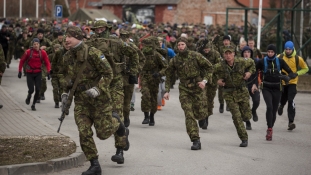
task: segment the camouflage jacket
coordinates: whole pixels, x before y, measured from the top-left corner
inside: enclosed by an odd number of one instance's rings
[[[68,51],[63,48],[62,48],[55,52],[55,53],[51,60],[51,70],[53,70],[53,72],[52,77],[53,75],[62,74],[63,72],[62,68],[63,69],[65,65],[63,65],[63,58],[64,54]]]
[[[6,62],[3,49],[1,43],[0,45],[0,73],[4,73],[4,72],[6,68]]]
[[[138,54],[139,58],[138,72],[139,74],[142,70],[145,63],[146,59],[143,53],[142,52],[134,43],[130,42],[129,41],[129,45],[133,48],[135,49]]]
[[[141,75],[147,75],[147,74],[151,75],[154,73],[159,73],[162,77],[163,75],[164,77],[167,66],[167,63],[165,58],[159,53],[157,51],[153,50],[151,53],[147,53],[143,52],[143,53],[145,56],[146,60],[141,72]]]

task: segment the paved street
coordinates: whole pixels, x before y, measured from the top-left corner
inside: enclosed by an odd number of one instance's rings
[[[142,125],[143,115],[140,109],[140,93],[136,91],[136,98],[135,111],[131,112],[130,139],[131,146],[129,151],[125,152],[125,164],[119,165],[109,160],[115,152],[113,136],[107,140],[103,141],[95,139],[99,153],[99,160],[104,174],[114,175],[121,174],[133,174],[137,175],[154,174],[172,175],[170,174],[186,175],[190,174],[245,175],[251,174],[260,175],[308,175],[311,171],[311,126],[310,110],[311,104],[311,94],[304,94],[298,93],[295,100],[297,109],[297,113],[295,121],[297,128],[291,132],[287,130],[288,119],[286,109],[283,116],[277,116],[277,120],[274,127],[273,140],[269,142],[265,140],[266,129],[267,129],[265,118],[265,104],[263,98],[261,98],[261,103],[258,110],[259,122],[252,122],[252,126],[253,130],[248,131],[249,139],[249,146],[245,148],[239,148],[240,141],[238,137],[229,112],[225,111],[222,115],[218,111],[219,104],[216,96],[215,101],[214,115],[210,117],[208,129],[200,131],[202,150],[196,151],[191,151],[190,148],[192,144],[186,132],[184,115],[178,99],[178,91],[176,84],[174,89],[171,92],[171,99],[166,104],[162,111],[158,111],[155,116],[155,126]],[[52,94],[52,89],[51,82],[48,80],[48,89],[45,95],[47,99],[36,105],[37,111],[31,111],[30,105],[25,105],[25,100],[27,93],[26,77],[17,78],[18,70],[18,61],[14,60],[11,67],[7,69],[2,80],[2,87],[19,103],[33,114],[37,116],[50,125],[56,131],[59,125],[58,117],[61,115],[60,109],[55,109]],[[74,121],[72,107],[69,115],[64,121],[60,132],[69,136],[79,145],[79,138],[77,128]],[[89,168],[89,162],[85,162],[84,166],[50,174],[48,175],[77,175]],[[80,147],[76,148],[81,151]]]

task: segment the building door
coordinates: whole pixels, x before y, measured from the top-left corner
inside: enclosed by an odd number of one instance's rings
[[[204,16],[204,23],[207,25],[212,25],[213,23],[213,17],[211,16]]]

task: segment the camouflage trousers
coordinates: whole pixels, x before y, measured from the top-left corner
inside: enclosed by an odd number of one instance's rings
[[[11,63],[11,61],[14,54],[14,47],[13,46],[9,46],[7,54],[6,62],[9,66]]]
[[[159,87],[160,79],[157,79],[153,78],[151,74],[143,74],[145,75],[141,75],[141,91],[142,95],[141,100],[141,108],[142,112],[150,112],[154,114],[157,112],[157,99]]]
[[[112,108],[110,102],[109,104],[110,98],[109,100],[101,95],[95,99],[89,98],[86,94],[82,95],[75,96],[75,103],[74,114],[75,122],[78,128],[80,141],[80,145],[87,159],[87,160],[98,159],[98,152],[93,137],[92,125],[94,125],[97,137],[102,140],[108,139],[114,133],[115,141],[115,147],[125,148],[126,144],[125,136],[121,137],[115,133],[118,129],[120,124],[117,119],[112,117]]]
[[[42,68],[42,79],[41,83],[40,94],[39,98],[45,95],[43,94],[46,92],[47,88],[47,82],[46,78],[47,74],[46,70],[43,70],[46,68]]]
[[[122,121],[124,121],[123,112],[124,97],[123,82],[123,78],[121,74],[119,74],[114,77],[110,84],[110,91],[112,102],[113,111],[117,112],[120,117]]]
[[[182,109],[184,110],[185,118],[186,129],[191,141],[194,141],[199,139],[199,130],[196,119],[197,120],[205,119],[208,113],[207,108],[207,98],[205,89],[202,89],[198,87],[200,86],[196,86],[189,88],[181,84],[179,84],[179,98],[181,105]]]
[[[223,90],[223,87],[220,87],[219,85],[218,90],[218,100],[220,104],[224,104]]]
[[[212,85],[207,84],[206,88],[205,86],[207,99],[208,105],[208,113],[207,117],[211,116],[212,114],[213,116],[214,100],[215,96],[216,96],[217,87],[216,83],[214,86],[214,84]]]
[[[249,95],[248,91],[246,87],[244,87],[241,89],[228,92],[224,92],[224,97],[232,115],[233,122],[236,128],[238,135],[241,140],[248,140],[248,135],[245,128],[244,123],[245,122],[250,120],[252,116],[251,112],[249,99]]]
[[[61,81],[60,81],[63,76],[64,75],[59,74],[57,76],[57,74],[55,75],[53,74],[51,82],[53,89],[53,98],[55,103],[59,103],[61,98],[61,95],[63,91],[61,84]]]
[[[123,84],[124,96],[123,113],[124,118],[129,118],[130,112],[130,106],[133,93],[134,89],[134,84],[130,84],[128,83],[129,77],[127,76],[122,77],[124,78]]]

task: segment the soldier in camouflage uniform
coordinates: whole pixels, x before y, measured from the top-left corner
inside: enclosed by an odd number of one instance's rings
[[[50,40],[44,37],[44,30],[42,29],[38,29],[37,32],[37,37],[40,41],[40,49],[43,50],[44,50],[49,54],[53,52],[53,49],[52,44]],[[40,100],[45,100],[45,96],[44,93],[46,92],[47,88],[47,83],[46,79],[47,73],[45,66],[43,66],[42,69],[42,82],[40,92],[40,97],[37,101],[37,103],[40,103]],[[43,63],[42,65],[44,65]]]
[[[255,72],[255,65],[253,61],[251,62],[239,57],[235,57],[234,52],[234,47],[228,47],[223,49],[224,53],[224,60],[214,66],[214,73],[218,77],[217,85],[224,87],[224,97],[232,115],[233,122],[236,128],[239,137],[242,141],[239,147],[247,147],[248,143],[248,137],[243,121],[246,122],[250,120],[252,116],[250,107],[248,90],[245,85],[245,81]]]
[[[141,109],[144,114],[144,119],[142,124],[149,124],[149,126],[155,126],[154,116],[157,111],[157,98],[159,87],[161,77],[165,75],[165,71],[167,67],[167,63],[165,58],[161,54],[156,51],[156,47],[160,44],[155,45],[155,41],[151,38],[145,38],[142,42],[143,47],[142,50],[143,54],[145,55],[146,61],[142,70],[140,74],[141,82],[141,90],[142,94],[141,101]]]
[[[28,36],[28,31],[29,30],[25,29],[23,30],[23,34],[22,38],[17,41],[16,46],[17,53],[16,55],[19,60],[21,57],[28,48],[29,50],[29,47],[31,40]],[[23,67],[24,77],[26,74],[26,64],[24,64]]]
[[[178,53],[170,62],[166,72],[167,81],[166,86],[166,92],[164,97],[167,101],[169,98],[169,94],[170,88],[169,84],[171,75],[176,71],[179,78],[180,78],[179,89],[179,98],[181,106],[184,111],[185,115],[185,120],[187,132],[193,145],[192,144],[191,150],[197,150],[201,149],[201,146],[199,134],[199,129],[196,120],[200,120],[205,119],[208,113],[207,108],[207,98],[205,88],[206,82],[211,83],[212,78],[213,66],[207,59],[197,52],[191,51],[187,48],[187,39],[182,37],[177,40]]]
[[[64,94],[62,94],[62,100],[63,106],[66,101],[68,96],[68,91],[72,88],[72,84],[70,82],[78,81],[74,94],[74,113],[75,121],[78,127],[81,147],[87,159],[90,161],[91,165],[89,169],[81,174],[86,175],[101,174],[101,168],[98,159],[98,152],[93,137],[92,125],[94,124],[97,137],[102,140],[108,139],[113,134],[115,135],[115,139],[119,139],[118,152],[111,159],[119,164],[124,164],[123,149],[128,149],[129,145],[127,137],[129,130],[125,128],[123,123],[120,118],[116,113],[112,113],[111,95],[109,91],[109,85],[113,77],[113,72],[111,67],[105,56],[101,51],[93,47],[89,47],[82,42],[83,38],[82,30],[80,28],[73,26],[67,27],[66,36],[66,42],[71,49],[64,55],[64,64],[66,66],[63,73],[64,73],[67,84],[65,85]],[[82,71],[81,76],[76,79],[79,71]],[[86,64],[85,68],[81,70],[82,64]],[[66,112],[63,107],[63,112]]]
[[[248,46],[252,49],[253,55],[252,54],[253,59],[259,58],[260,59],[264,58],[263,57],[261,53],[260,49],[256,48],[255,45],[255,41],[251,36],[248,40]]]
[[[67,47],[64,41],[63,47],[60,46],[62,45],[56,44],[54,46],[54,51],[56,52],[51,55],[49,55],[49,57],[51,61],[51,67],[52,67],[50,72],[52,79],[51,81],[53,89],[53,97],[55,104],[54,108],[59,108],[59,105],[61,94],[63,91],[61,84],[61,79],[63,79],[64,78],[62,74],[61,73],[62,70],[61,69],[63,60],[63,56],[69,49],[68,45]]]
[[[134,89],[134,85],[138,83],[137,81],[138,73],[137,76],[132,76],[128,73],[130,72],[122,71],[123,79],[124,99],[123,111],[124,119],[124,123],[125,127],[128,127],[130,124],[130,117],[129,119],[130,111],[130,106],[131,100],[133,93]],[[141,71],[144,65],[145,61],[145,57],[142,52],[142,51],[138,49],[138,48],[134,43],[129,41],[129,38],[130,34],[126,30],[122,30],[120,33],[120,38],[121,38],[123,42],[127,43],[128,45],[134,49],[135,49],[139,56],[139,60],[138,71],[139,73]],[[129,60],[131,60],[126,56],[125,55],[126,63],[126,70],[129,70],[130,68]]]
[[[216,97],[217,85],[217,77],[213,73],[212,82],[205,88],[206,92],[207,99],[208,105],[208,113],[206,119],[200,120],[199,122],[199,126],[203,129],[207,129],[208,124],[208,120],[209,116],[213,115],[214,101],[215,95]],[[217,51],[213,48],[213,44],[210,42],[204,46],[203,52],[203,56],[207,58],[212,65],[214,65],[220,62],[221,60],[219,52]]]
[[[8,32],[9,32],[11,37],[9,41],[9,46],[7,56],[7,63],[8,65],[11,64],[11,61],[15,51],[16,41],[17,37],[16,39],[16,34],[14,28],[13,30],[13,25],[11,25],[13,24],[9,25]]]
[[[57,38],[56,39],[52,41],[52,45],[54,46],[56,44],[60,44],[62,47],[63,45],[64,40],[63,42],[64,35],[63,37],[63,31],[62,33],[61,31],[57,33]]]
[[[6,62],[3,49],[2,50],[2,46],[0,43],[0,84],[1,86],[2,77],[5,71],[6,67]]]

